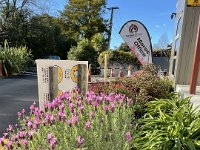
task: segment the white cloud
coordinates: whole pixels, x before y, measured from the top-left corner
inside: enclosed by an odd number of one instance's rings
[[[164,27],[162,28],[166,27],[166,24],[162,23],[164,24],[156,24],[155,27],[157,28],[159,28]]]
[[[159,28],[162,27],[158,24],[154,26],[157,28]]]

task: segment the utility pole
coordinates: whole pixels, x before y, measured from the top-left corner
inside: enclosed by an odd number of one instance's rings
[[[108,39],[108,49],[110,49],[110,44],[111,38],[112,28],[113,20],[113,16],[114,10],[119,9],[119,7],[110,7],[106,9],[111,10],[111,14],[109,26]]]

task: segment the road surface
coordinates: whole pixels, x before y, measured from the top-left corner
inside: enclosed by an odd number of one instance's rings
[[[37,78],[36,73],[32,73],[30,72],[22,75],[14,76],[8,78],[2,79],[0,77],[0,138],[2,135],[2,133],[6,132],[6,129],[10,123],[15,125],[17,122],[17,112],[22,110],[24,108],[28,111],[31,104],[35,101],[38,103],[38,95]]]

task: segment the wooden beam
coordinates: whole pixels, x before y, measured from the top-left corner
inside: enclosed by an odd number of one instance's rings
[[[50,89],[50,101],[51,101],[57,97],[58,93],[58,70],[57,66],[51,66],[53,67],[49,67],[49,83],[50,87],[49,85]]]
[[[200,17],[199,15],[199,19],[198,28],[196,42],[194,57],[193,63],[192,74],[190,82],[190,94],[196,94],[196,91],[197,81],[199,69],[200,57]]]
[[[79,64],[78,67],[78,84],[77,84],[81,91],[81,95],[86,96],[86,94],[88,87],[88,69],[86,64]]]

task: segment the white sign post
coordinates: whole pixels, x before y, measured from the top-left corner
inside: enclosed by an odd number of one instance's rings
[[[145,65],[147,63],[152,63],[152,46],[149,34],[145,26],[140,22],[135,20],[131,20],[124,24],[119,33],[124,40],[128,45],[129,47],[141,63],[143,65]]]
[[[62,93],[77,87],[78,79],[78,65],[81,64],[86,64],[88,68],[88,62],[86,61],[80,61],[62,60],[56,60],[38,59],[40,60],[36,60],[37,67],[38,83],[39,102],[39,105],[40,109],[44,110],[44,102],[50,100],[50,96],[49,72],[49,67],[56,66],[57,66],[58,70],[58,95],[62,95]]]

